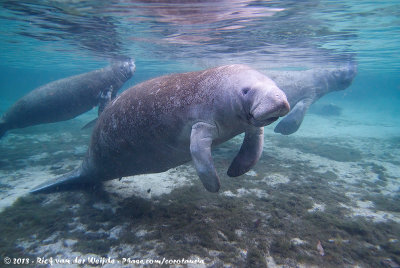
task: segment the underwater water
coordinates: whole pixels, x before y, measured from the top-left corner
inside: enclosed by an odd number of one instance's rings
[[[213,159],[222,184],[219,193],[210,193],[204,189],[191,162],[161,173],[133,176],[105,182],[103,187],[45,194],[31,195],[28,191],[47,180],[77,168],[86,154],[92,129],[80,129],[97,116],[97,108],[70,120],[10,130],[0,140],[0,266],[19,264],[23,266],[48,265],[65,267],[140,267],[167,260],[185,267],[400,267],[400,3],[396,1],[274,1],[222,0],[78,1],[72,0],[0,1],[0,115],[4,114],[16,101],[36,88],[56,80],[102,68],[119,59],[129,57],[135,59],[136,71],[119,92],[146,80],[166,74],[193,71],[234,63],[246,64],[265,74],[271,71],[300,73],[307,70],[335,68],[351,63],[357,66],[357,73],[351,85],[344,90],[328,93],[311,105],[298,131],[290,135],[275,134],[274,129],[279,121],[265,127],[264,152],[257,164],[247,173],[236,178],[227,177],[226,171],[241,146],[243,134],[213,149]]]

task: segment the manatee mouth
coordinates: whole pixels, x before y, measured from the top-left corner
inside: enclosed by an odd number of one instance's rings
[[[268,120],[261,121],[261,124],[264,126],[266,126],[276,121],[276,119],[277,121],[279,117],[273,117],[271,118],[266,119]]]
[[[249,113],[247,117],[247,118],[251,125],[258,127],[261,127],[266,126],[274,122],[280,118],[278,117],[272,117],[262,120],[256,120],[253,115],[254,114]]]
[[[278,117],[273,117],[268,119],[268,124],[270,124],[274,122],[280,118]]]

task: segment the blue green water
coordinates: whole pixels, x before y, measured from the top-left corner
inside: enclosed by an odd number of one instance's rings
[[[380,1],[376,3],[365,1],[241,1],[116,1],[112,3],[83,1],[75,3],[71,1],[3,1],[0,16],[0,42],[2,49],[0,58],[2,101],[13,101],[35,87],[59,78],[95,69],[107,64],[110,59],[123,55],[135,58],[138,66],[133,84],[161,74],[194,70],[230,63],[247,63],[259,70],[274,68],[285,69],[300,69],[331,65],[352,58],[358,63],[359,75],[368,77],[372,82],[359,79],[353,87],[358,89],[356,97],[388,97],[390,105],[398,105],[400,92],[398,75],[400,67],[399,38],[399,4],[395,1]],[[22,73],[25,79],[18,79]]]
[[[230,1],[164,0],[136,1],[7,1],[0,1],[0,114],[4,113],[14,102],[37,87],[52,81],[104,67],[117,58],[130,57],[135,59],[136,71],[120,92],[138,83],[164,74],[198,70],[226,64],[238,63],[247,64],[261,72],[269,70],[303,70],[332,67],[351,61],[357,64],[358,72],[350,88],[326,95],[307,114],[298,132],[287,137],[273,133],[273,127],[266,127],[266,143],[263,157],[251,173],[238,180],[221,177],[224,187],[218,197],[202,190],[191,164],[152,179],[163,187],[159,180],[172,179],[164,186],[173,189],[171,193],[157,192],[157,187],[149,183],[127,197],[108,184],[107,191],[91,195],[83,193],[69,193],[35,197],[27,196],[27,191],[44,180],[66,172],[77,166],[84,156],[91,132],[79,129],[96,116],[96,111],[90,111],[74,120],[10,131],[0,142],[0,193],[1,199],[0,232],[14,233],[0,239],[0,264],[6,256],[36,260],[36,256],[72,258],[79,255],[111,256],[116,259],[132,256],[136,258],[203,258],[208,266],[226,264],[241,267],[247,266],[312,264],[322,267],[398,267],[400,260],[400,194],[400,1],[259,1],[237,0]],[[236,139],[216,151],[216,165],[222,174],[228,165],[241,141]],[[335,116],[320,114],[317,106],[332,104],[342,112]],[[322,257],[316,246],[320,240],[327,253]],[[310,212],[323,203],[324,211]],[[57,210],[61,205],[64,217],[59,218]],[[297,245],[293,238],[299,238],[306,243]],[[60,221],[68,224],[55,224],[50,218]],[[52,211],[43,215],[42,207]],[[152,197],[147,195],[147,188],[151,189]],[[280,179],[286,183],[270,183]],[[136,182],[126,184],[133,189]],[[12,229],[19,224],[23,230]],[[102,240],[109,241],[102,247]],[[64,241],[61,247],[56,241]]]

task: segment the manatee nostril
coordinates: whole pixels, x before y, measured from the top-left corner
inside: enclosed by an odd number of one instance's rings
[[[247,120],[249,120],[254,119],[254,117],[252,113],[248,113],[250,114],[247,114]]]
[[[287,114],[290,110],[290,105],[286,99],[286,97],[283,99],[282,100],[280,104],[279,116],[283,116]]]

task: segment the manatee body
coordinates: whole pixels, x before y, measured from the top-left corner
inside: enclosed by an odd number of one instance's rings
[[[202,71],[163,76],[139,84],[125,91],[106,107],[94,128],[87,154],[79,168],[58,178],[49,181],[35,188],[32,192],[46,192],[66,188],[72,184],[89,184],[133,175],[163,172],[192,160],[199,176],[206,189],[216,193],[221,187],[211,156],[211,148],[245,132],[245,137],[239,153],[233,161],[228,171],[228,176],[239,176],[248,171],[259,159],[263,146],[263,128],[289,112],[289,105],[284,94],[271,79],[246,65],[228,65]]]
[[[118,62],[104,68],[90,72],[58,80],[35,89],[20,99],[4,114],[0,120],[0,138],[4,135],[6,131],[13,129],[26,127],[39,124],[56,122],[71,119],[99,105],[99,114],[102,111],[109,101],[115,97],[117,92],[127,80],[131,78],[135,70],[135,65],[132,59]]]
[[[336,68],[312,69],[304,71],[268,71],[264,73],[274,81],[282,91],[284,91],[290,104],[291,110],[289,114],[282,119],[274,129],[275,132],[287,135],[294,133],[298,130],[309,107],[313,103],[329,92],[343,90],[350,86],[356,74],[357,70],[355,63],[351,63]]]

